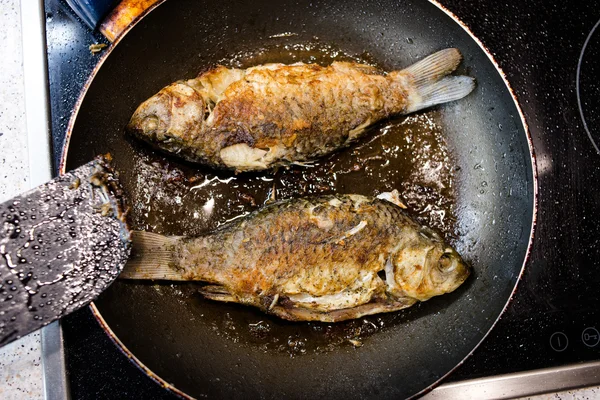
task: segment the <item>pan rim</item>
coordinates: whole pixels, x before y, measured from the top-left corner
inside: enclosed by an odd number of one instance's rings
[[[531,164],[533,191],[533,204],[531,225],[526,253],[514,286],[507,301],[494,322],[480,340],[462,360],[448,372],[426,388],[412,396],[411,399],[418,397],[430,391],[463,364],[475,352],[496,326],[513,300],[517,289],[522,279],[526,265],[530,259],[537,224],[538,192],[538,179],[536,165],[536,158],[531,135],[530,130],[519,101],[504,72],[494,58],[489,50],[473,33],[467,25],[463,22],[453,13],[436,0],[427,0],[437,7],[459,25],[483,51],[499,73],[513,101],[524,129],[525,134],[529,150],[529,160]]]
[[[496,326],[513,300],[517,289],[522,279],[525,268],[530,258],[537,224],[538,202],[538,175],[536,167],[536,157],[529,127],[519,101],[504,72],[488,49],[472,32],[466,24],[437,0],[427,0],[433,5],[443,12],[464,30],[486,55],[500,76],[512,99],[523,127],[529,151],[529,160],[531,164],[533,193],[531,226],[525,255],[513,288],[504,306],[490,327],[480,340],[460,362],[434,382],[409,398],[416,398],[432,390],[471,357]],[[65,174],[69,145],[74,125],[85,97],[96,75],[106,60],[125,35],[147,15],[167,0],[158,0],[155,4],[147,9],[132,22],[110,45],[103,54],[86,81],[79,95],[68,123],[58,171],[60,175]],[[95,302],[90,302],[89,307],[96,320],[111,340],[128,359],[151,379],[164,388],[185,399],[195,399],[162,378],[150,369],[129,350],[113,331],[103,317]]]

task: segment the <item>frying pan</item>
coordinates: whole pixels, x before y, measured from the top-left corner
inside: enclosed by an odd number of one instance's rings
[[[242,306],[204,301],[191,284],[115,282],[91,307],[104,330],[130,358],[160,384],[183,396],[237,398],[327,398],[407,398],[427,391],[468,357],[492,328],[510,300],[526,261],[533,234],[536,186],[532,147],[523,117],[507,83],[491,56],[457,19],[437,3],[409,0],[303,2],[293,0],[241,2],[168,1],[154,6],[121,34],[104,54],[81,95],[71,119],[63,155],[62,171],[81,165],[100,153],[111,152],[131,208],[129,219],[134,228],[176,235],[197,235],[260,206],[269,196],[286,197],[338,191],[371,195],[394,188],[401,188],[415,217],[440,229],[475,270],[473,275],[459,290],[400,312],[338,324],[288,323]],[[277,61],[331,62],[336,59],[356,59],[375,64],[387,70],[400,69],[435,51],[447,47],[458,47],[466,58],[459,72],[476,77],[479,87],[467,98],[410,117],[385,121],[374,128],[370,137],[311,166],[258,174],[229,175],[185,163],[147,148],[124,134],[124,127],[138,104],[172,81],[191,77],[219,63],[238,66]],[[431,163],[425,166],[418,161],[428,157]],[[433,170],[445,173],[426,177]]]

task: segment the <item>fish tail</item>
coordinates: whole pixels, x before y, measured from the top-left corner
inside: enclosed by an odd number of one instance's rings
[[[399,76],[408,77],[410,81],[408,104],[406,111],[408,113],[416,111],[439,104],[457,100],[466,96],[475,88],[475,79],[467,76],[447,76],[455,70],[462,60],[462,56],[459,50],[455,48],[449,48],[437,52],[403,70],[398,73]]]
[[[179,237],[169,237],[149,232],[139,231],[132,231],[132,248],[131,255],[124,269],[118,278],[129,279],[156,280],[169,280],[178,281],[185,280],[180,272],[174,267],[175,263],[175,246],[178,241]]]

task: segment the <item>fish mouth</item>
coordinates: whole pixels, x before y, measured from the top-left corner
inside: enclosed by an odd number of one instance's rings
[[[135,114],[134,115],[126,127],[126,132],[132,136],[148,144],[151,148],[168,153],[179,154],[182,150],[182,143],[178,138],[171,136],[165,128],[159,116],[152,114],[153,115],[139,116]]]
[[[169,93],[160,93],[148,99],[144,103],[140,104],[131,117],[127,125],[126,130],[131,134],[146,141],[153,141],[159,143],[169,138],[167,134],[171,123],[171,114],[172,104],[176,99]]]
[[[164,119],[155,114],[140,115],[136,112],[132,117],[126,127],[126,131],[131,135],[143,141],[148,143],[154,147],[169,151],[172,149],[178,149],[180,146],[176,138],[169,134]]]
[[[160,125],[160,119],[155,115],[151,115],[144,117],[140,123],[140,128],[142,132],[146,133],[150,132],[154,132],[157,130]]]
[[[135,136],[146,141],[157,140],[160,124],[160,120],[157,116],[153,115],[143,116],[133,115],[126,128],[126,131],[134,136]]]

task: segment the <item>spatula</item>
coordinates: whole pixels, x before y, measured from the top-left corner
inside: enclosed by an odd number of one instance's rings
[[[124,267],[130,252],[130,237],[124,216],[125,212],[117,179],[111,169],[107,158],[101,156],[95,160],[0,205],[0,347],[84,306],[94,299],[114,281]]]

